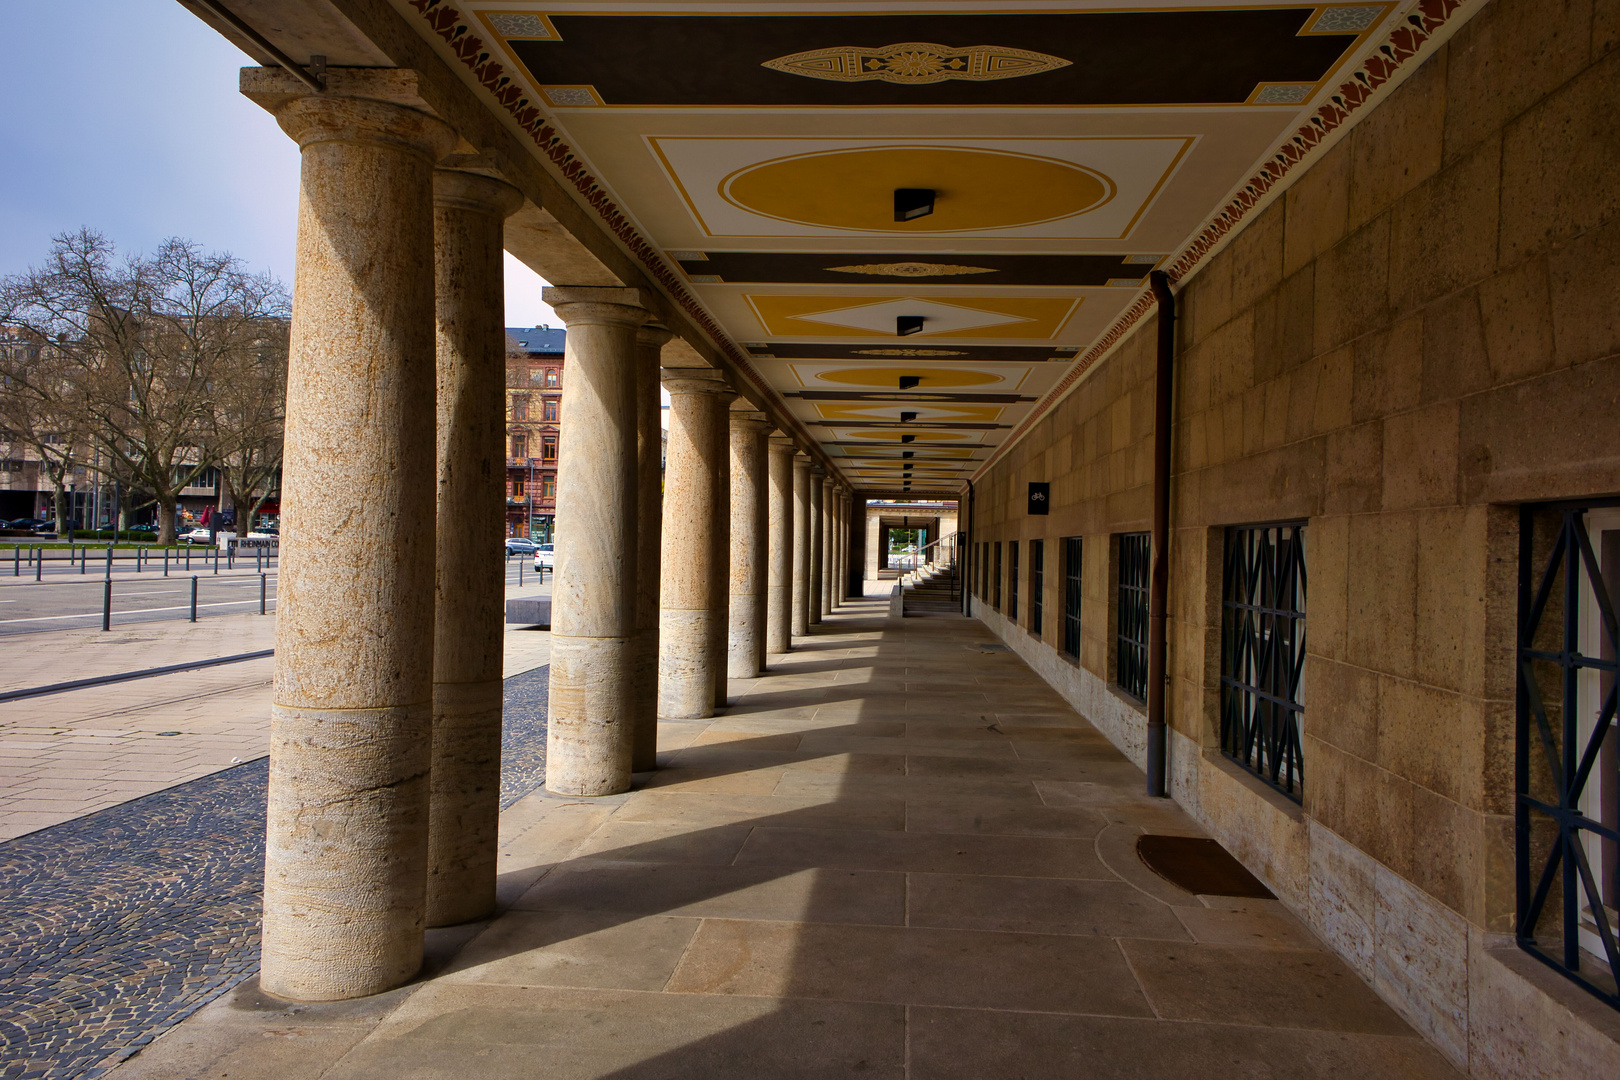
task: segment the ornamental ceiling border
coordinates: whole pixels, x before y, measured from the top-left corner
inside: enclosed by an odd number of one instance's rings
[[[1469,0],[1421,0],[1368,58],[1364,59],[1292,136],[1287,137],[1255,175],[1246,180],[1236,195],[1209,221],[1182,253],[1163,267],[1173,285],[1185,280],[1208,254],[1220,246],[1250,211],[1255,210],[1295,167],[1377,93]],[[1148,289],[1079,357],[1072,367],[996,448],[970,478],[969,483],[980,479],[1004,456],[1058,403],[1084,374],[1116,346],[1157,303]]]
[[[494,49],[475,33],[468,16],[441,0],[406,0],[410,5],[579,193],[627,249],[728,358],[768,397],[781,400],[716,320],[694,298],[648,240],[643,237],[603,186],[585,167],[521,86],[494,57]],[[1288,175],[1399,72],[1468,0],[1419,0],[1405,18],[1276,151],[1165,269],[1173,285],[1186,279]],[[978,480],[1028,433],[1096,362],[1109,352],[1155,304],[1147,290],[1089,348],[973,474],[969,481]],[[785,417],[812,443],[816,442],[783,404]]]
[[[519,83],[494,58],[494,49],[475,33],[468,17],[442,0],[407,0],[429,27],[516,122],[542,153],[598,214],[608,228],[666,292],[767,399],[777,403],[786,422],[797,428],[806,443],[818,447],[818,443],[711,315],[685,289],[678,274],[669,267],[608,194],[601,182],[585,168]],[[823,451],[822,456],[830,466],[833,460]]]

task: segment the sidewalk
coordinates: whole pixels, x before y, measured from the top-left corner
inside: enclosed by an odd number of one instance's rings
[[[0,703],[0,841],[68,820],[267,754],[273,659],[267,658]],[[6,638],[0,692],[274,648],[275,616],[244,615],[215,616],[195,624],[182,621],[140,623],[105,633],[93,627]],[[549,663],[550,632],[507,627],[502,677],[508,678]],[[549,594],[550,582],[542,590],[509,588],[507,596]]]

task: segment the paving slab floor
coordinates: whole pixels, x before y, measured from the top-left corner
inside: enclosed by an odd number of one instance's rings
[[[1011,653],[979,651],[994,640],[979,622],[962,618],[888,619],[886,600],[846,605],[758,679],[732,682],[732,704],[711,721],[661,724],[660,768],[624,797],[576,801],[533,793],[503,814],[501,915],[488,922],[429,933],[429,968],[415,984],[366,1001],[308,1006],[272,1000],[251,980],[197,1013],[114,1071],[118,1077],[428,1080],[900,1077],[922,1080],[1072,1077],[1455,1077],[1452,1068],[1278,902],[1191,896],[1155,876],[1134,854],[1141,832],[1203,833],[1173,805],[1145,798],[1141,773]]]

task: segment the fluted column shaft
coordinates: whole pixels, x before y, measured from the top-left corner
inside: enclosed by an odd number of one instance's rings
[[[674,335],[660,326],[643,326],[637,332],[636,401],[637,455],[637,571],[635,640],[633,648],[634,714],[632,738],[632,771],[652,771],[656,765],[657,740],[662,511],[662,458],[663,454],[660,361],[662,346]]]
[[[294,306],[291,328],[282,491],[283,533],[272,712],[261,971],[263,989],[280,997],[334,1001],[377,993],[405,983],[420,968],[425,908],[432,709],[435,533],[434,455],[433,167],[455,144],[452,130],[426,114],[382,101],[326,96],[290,97],[270,106],[302,151]]]
[[[738,679],[755,678],[764,670],[766,647],[765,624],[769,551],[766,438],[771,426],[764,413],[733,410],[730,415],[730,512],[728,677]]]
[[[808,632],[810,608],[812,510],[811,501],[812,478],[810,457],[799,452],[793,459],[793,563],[791,635],[804,637]]]
[[[504,302],[502,228],[504,219],[523,203],[518,190],[496,179],[440,169],[434,176],[437,392],[437,520],[432,742],[426,920],[433,927],[482,919],[494,910],[501,754],[504,575],[501,554],[484,538],[504,532]]]
[[[768,483],[768,538],[769,552],[766,621],[766,653],[771,654],[786,653],[791,647],[793,599],[792,595],[794,550],[793,545],[793,461],[795,450],[790,438],[777,436],[769,438]]]
[[[639,358],[637,334],[648,315],[635,288],[545,288],[543,295],[567,326],[558,471],[547,738],[546,788],[554,794],[600,797],[629,790],[635,725],[634,677],[638,566],[638,459],[636,374]]]
[[[825,533],[824,510],[825,473],[820,467],[811,467],[809,494],[810,503],[808,524],[810,556],[806,603],[808,623],[813,626],[821,622],[824,609]]]
[[[733,395],[720,372],[703,369],[664,369],[663,380],[671,398],[665,482],[667,501],[663,532],[658,699],[658,715],[680,720],[712,716],[717,697],[725,693],[730,510],[728,474],[729,444],[727,404]]]

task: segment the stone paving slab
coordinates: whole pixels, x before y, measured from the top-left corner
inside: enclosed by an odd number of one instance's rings
[[[1147,830],[1202,834],[1179,810],[1141,797],[1142,775],[1012,655],[972,619],[888,619],[881,601],[835,613],[759,679],[732,682],[730,704],[715,720],[661,724],[659,770],[623,796],[574,801],[533,792],[502,813],[501,911],[440,967],[377,1003],[253,1010],[251,985],[203,1009],[121,1067],[118,1080],[319,1077],[323,1080],[646,1080],[877,1077],[911,1080],[1026,1080],[1091,1076],[1172,1080],[1234,1076],[1454,1078],[1456,1071],[1279,903],[1194,896],[1157,877],[1135,855],[1136,839]]]

